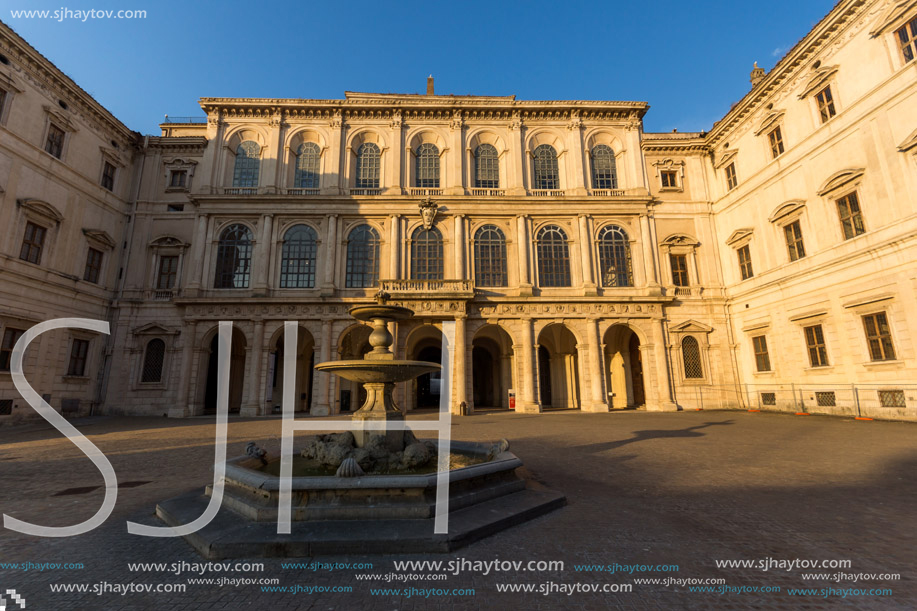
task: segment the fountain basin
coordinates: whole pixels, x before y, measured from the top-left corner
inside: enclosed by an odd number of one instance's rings
[[[314,366],[315,370],[331,373],[352,381],[363,383],[395,383],[411,380],[425,373],[439,371],[442,367],[438,364],[424,361],[390,360],[340,360],[321,363]]]
[[[376,320],[393,321],[406,320],[412,318],[414,314],[413,310],[398,306],[375,304],[370,305],[356,306],[349,310],[350,315],[357,320],[365,321]]]

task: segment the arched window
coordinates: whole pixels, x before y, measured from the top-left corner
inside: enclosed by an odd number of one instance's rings
[[[347,241],[347,253],[345,287],[350,288],[366,288],[374,286],[378,281],[380,240],[377,231],[370,226],[364,224],[356,227],[350,231]]]
[[[629,241],[626,232],[620,227],[612,225],[603,228],[599,234],[598,246],[601,272],[601,286],[606,287],[626,287],[633,286],[631,254]]]
[[[239,224],[235,224],[226,228],[221,234],[217,248],[216,269],[214,288],[248,288],[250,280],[252,244],[252,234],[246,226]]]
[[[165,344],[163,340],[159,339],[152,339],[147,344],[144,358],[141,379],[141,383],[156,383],[161,382],[163,370],[165,351]]]
[[[314,288],[317,244],[317,234],[312,227],[305,225],[295,225],[285,233],[282,249],[280,288]]]
[[[593,186],[594,189],[617,189],[617,185],[616,164],[613,150],[608,145],[598,145],[593,148],[591,153]]]
[[[381,164],[379,147],[374,143],[364,143],[359,148],[357,154],[356,175],[355,188],[379,188],[380,180],[380,168]]]
[[[537,241],[537,250],[539,285],[543,287],[566,287],[571,286],[571,278],[569,252],[566,233],[559,227],[550,225],[544,227],[538,232]]]
[[[315,189],[319,188],[320,148],[315,142],[302,143],[298,148],[294,183],[294,187],[299,188],[308,188]]]
[[[534,172],[533,189],[559,189],[559,174],[556,150],[550,145],[544,144],[536,147],[533,154]]]
[[[494,189],[499,188],[499,164],[498,153],[495,147],[490,144],[481,144],[476,148],[474,153],[475,163],[475,188],[481,188]]]
[[[260,162],[260,147],[256,142],[248,140],[241,143],[237,148],[234,168],[233,183],[233,187],[252,188],[258,187]]]
[[[420,227],[413,232],[411,240],[411,278],[419,280],[442,280],[444,267],[443,254],[443,243],[441,233],[435,228],[427,229]]]
[[[433,143],[423,143],[418,148],[416,154],[416,186],[422,188],[438,188],[440,184],[440,169],[439,150]]]
[[[483,225],[475,234],[474,247],[475,281],[478,286],[487,287],[500,287],[507,286],[507,257],[505,236],[499,228],[493,225]]]
[[[691,336],[686,336],[682,341],[682,354],[685,378],[692,379],[703,378],[703,375],[699,345],[696,339]]]

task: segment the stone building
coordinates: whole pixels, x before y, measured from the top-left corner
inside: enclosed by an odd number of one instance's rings
[[[282,354],[296,349],[298,411],[323,414],[353,411],[361,405],[360,388],[312,369],[314,362],[362,356],[370,329],[348,318],[348,307],[370,301],[380,290],[417,312],[416,320],[398,326],[395,348],[398,357],[440,361],[442,323],[455,321],[452,411],[508,407],[513,390],[516,411],[753,407],[911,418],[917,417],[917,363],[911,333],[917,326],[917,218],[913,193],[917,191],[917,5],[913,2],[843,0],[768,73],[754,69],[751,91],[706,133],[644,133],[645,102],[525,101],[504,97],[435,95],[431,79],[426,95],[353,93],[337,100],[202,98],[203,118],[167,118],[159,137],[134,135],[7,28],[0,29],[0,183],[6,233],[1,236],[4,349],[8,355],[6,331],[64,315],[111,320],[111,336],[49,336],[26,361],[53,405],[120,413],[189,416],[212,412],[215,404],[215,335],[218,321],[234,321],[230,408],[244,415],[267,415],[279,406]],[[407,410],[436,406],[443,388],[435,375],[398,388],[395,400]],[[0,372],[0,392],[12,411],[27,409]],[[286,320],[299,320],[299,345],[283,346],[281,327]],[[62,130],[63,154],[55,155],[51,127]]]

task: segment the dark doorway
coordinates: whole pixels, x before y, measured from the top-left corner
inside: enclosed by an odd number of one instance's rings
[[[240,411],[243,393],[243,385],[245,362],[245,354],[244,339],[239,338],[238,331],[233,329],[230,357],[229,392],[229,413],[236,413]],[[217,406],[218,376],[218,356],[219,334],[215,334],[211,341],[205,390],[204,405],[205,414],[215,414]]]
[[[500,372],[490,351],[486,348],[479,346],[474,346],[472,352],[473,390],[474,407],[495,407],[499,406],[500,397],[495,396],[497,390],[500,386],[497,379]]]
[[[420,376],[417,380],[417,400],[416,407],[423,408],[439,407],[441,391],[441,372],[433,372]],[[441,348],[429,346],[420,350],[416,359],[440,364],[442,359]]]
[[[543,346],[539,346],[538,351],[538,367],[539,377],[540,399],[542,406],[551,406],[552,393],[551,380],[551,368],[550,355],[547,349]]]
[[[642,364],[642,355],[639,346],[640,343],[637,335],[632,333],[629,342],[632,386],[634,405],[639,406],[645,404],[645,395]]]

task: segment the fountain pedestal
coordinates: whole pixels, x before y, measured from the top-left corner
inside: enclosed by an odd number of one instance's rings
[[[395,384],[390,382],[368,382],[363,384],[367,394],[367,398],[362,408],[353,414],[352,420],[357,422],[370,423],[384,423],[376,426],[367,426],[360,430],[353,431],[357,447],[364,447],[368,442],[371,435],[383,435],[386,440],[386,445],[391,451],[396,452],[404,449],[404,429],[392,429],[386,425],[390,422],[403,422],[405,419],[403,414],[394,403],[393,395]]]

